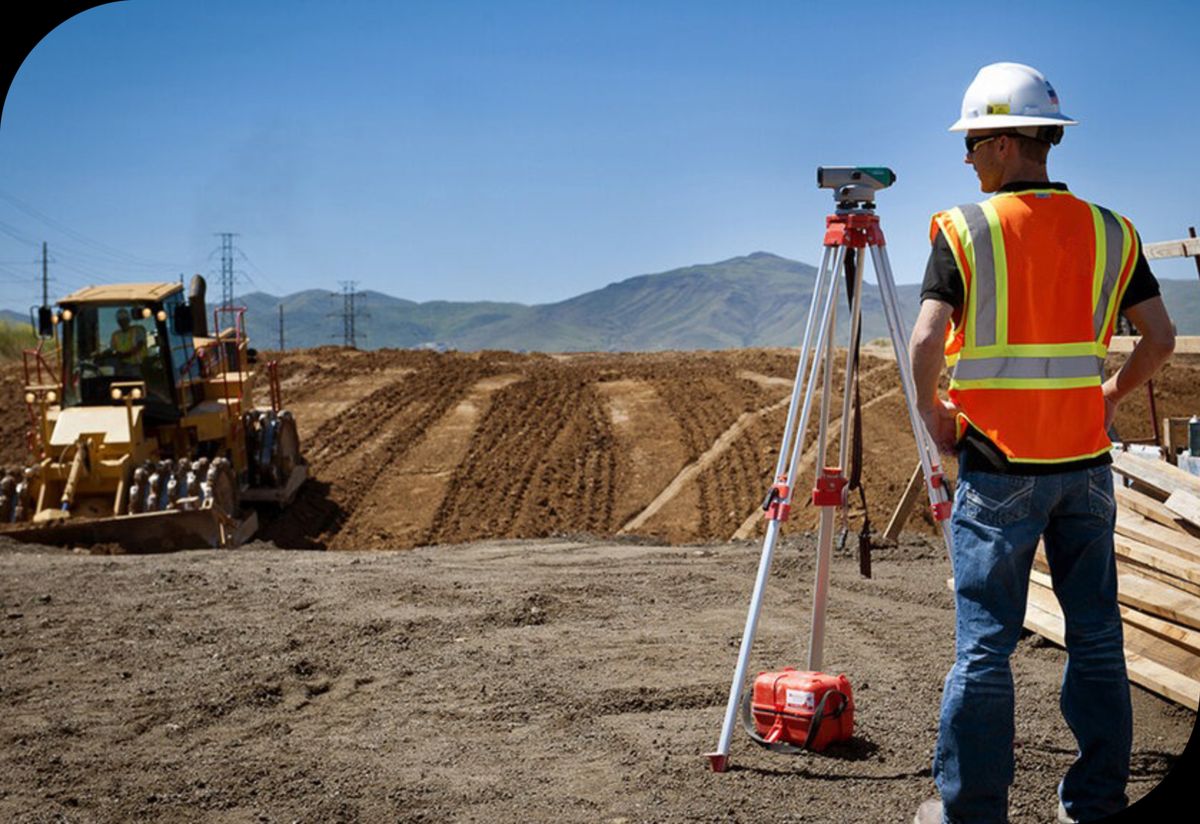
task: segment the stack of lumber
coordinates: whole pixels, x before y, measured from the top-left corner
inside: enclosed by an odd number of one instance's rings
[[[1124,626],[1126,660],[1130,681],[1196,711],[1200,702],[1200,479],[1167,463],[1124,453],[1114,453],[1115,488],[1117,501],[1116,547],[1119,597]],[[1052,589],[1044,552],[1040,547],[1031,580],[1025,626],[1060,645],[1064,644],[1063,617]]]

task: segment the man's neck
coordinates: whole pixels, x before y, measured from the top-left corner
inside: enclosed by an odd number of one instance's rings
[[[1023,163],[1006,170],[1000,185],[1002,187],[1014,182],[1041,183],[1049,182],[1046,164]]]

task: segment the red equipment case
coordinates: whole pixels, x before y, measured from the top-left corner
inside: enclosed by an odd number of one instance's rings
[[[790,666],[780,671],[759,673],[754,682],[750,709],[755,730],[764,745],[788,745],[792,747],[822,751],[831,743],[850,739],[853,733],[854,702],[850,683],[844,673],[836,676],[818,672],[798,671]],[[809,735],[814,723],[817,727],[815,735]]]

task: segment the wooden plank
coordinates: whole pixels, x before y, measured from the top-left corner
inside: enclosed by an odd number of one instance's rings
[[[1200,631],[1192,630],[1161,618],[1155,617],[1125,606],[1120,606],[1122,618],[1126,624],[1136,626],[1144,631],[1180,647],[1196,655],[1200,655]]]
[[[1109,354],[1126,354],[1132,351],[1141,336],[1122,336],[1114,335],[1110,340],[1108,350]],[[1176,343],[1174,354],[1193,354],[1200,353],[1200,336],[1182,335],[1177,335],[1175,339]]]
[[[1129,514],[1126,510],[1130,510],[1148,520],[1168,528],[1173,532],[1183,532],[1200,538],[1200,528],[1195,528],[1178,518],[1177,514],[1166,508],[1164,503],[1146,494],[1117,483],[1114,489],[1118,506],[1118,517]]]
[[[1123,475],[1132,478],[1156,490],[1164,501],[1171,493],[1179,490],[1186,491],[1194,495],[1200,496],[1200,478],[1163,461],[1152,460],[1136,456],[1126,452],[1113,451],[1113,469]]]
[[[1144,612],[1182,624],[1193,629],[1200,629],[1200,601],[1194,596],[1164,584],[1130,572],[1118,570],[1118,584],[1119,602]]]
[[[1114,543],[1118,557],[1144,566],[1180,581],[1177,585],[1173,580],[1168,582],[1200,597],[1200,563],[1192,562],[1157,547],[1151,546],[1123,535],[1115,535]],[[1191,587],[1183,586],[1184,582],[1191,583]]]
[[[1151,521],[1144,517],[1118,509],[1116,527],[1116,533],[1168,552],[1193,563],[1200,563],[1200,539]]]
[[[906,488],[883,534],[884,538],[893,541],[898,541],[901,529],[908,518],[920,491],[924,486],[922,465],[918,462]]]
[[[1179,257],[1193,257],[1200,256],[1200,238],[1182,238],[1184,239],[1155,242],[1143,244],[1142,248],[1147,259],[1157,259]]]
[[[1200,497],[1181,490],[1172,493],[1167,499],[1165,503],[1166,508],[1191,525],[1200,528]]]
[[[1178,648],[1170,649],[1168,645],[1134,627],[1125,626],[1125,658],[1129,680],[1164,697],[1195,710],[1200,708],[1200,680],[1152,657],[1157,654],[1180,663],[1185,670],[1200,666],[1200,657],[1193,661]],[[1050,590],[1031,581],[1024,626],[1061,646],[1065,646],[1065,626],[1060,607]]]
[[[1158,617],[1172,621],[1193,629],[1200,630],[1200,599],[1171,585],[1153,579],[1132,569],[1126,564],[1118,564],[1118,601],[1127,606]],[[1048,573],[1049,568],[1043,547],[1039,545],[1033,565],[1035,572]]]

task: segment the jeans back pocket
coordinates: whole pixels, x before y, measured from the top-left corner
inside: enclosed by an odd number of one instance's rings
[[[960,474],[956,506],[964,517],[995,527],[1003,527],[1030,517],[1035,478],[1028,476],[1000,474],[974,471]]]

